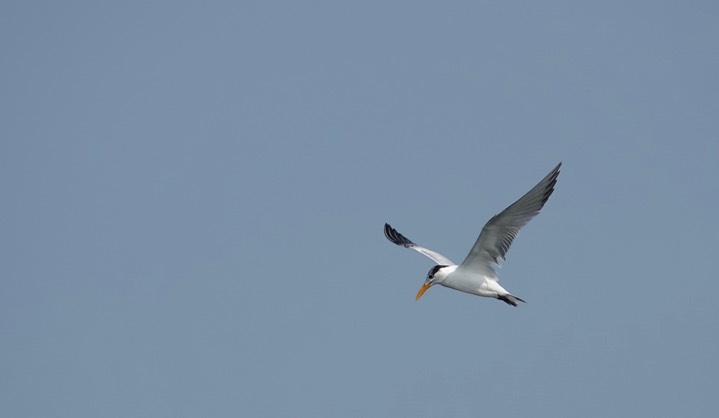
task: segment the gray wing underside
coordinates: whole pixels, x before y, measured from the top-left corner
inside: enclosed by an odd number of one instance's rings
[[[456,264],[449,259],[441,254],[429,249],[419,246],[403,235],[386,223],[384,227],[384,234],[388,240],[395,244],[418,252],[433,260],[440,265],[452,265]]]
[[[513,241],[517,236],[521,228],[537,215],[553,192],[561,166],[561,161],[552,171],[527,193],[501,212],[490,219],[483,228],[477,240],[458,270],[465,269],[480,272],[489,277],[497,278],[497,267],[501,266]]]

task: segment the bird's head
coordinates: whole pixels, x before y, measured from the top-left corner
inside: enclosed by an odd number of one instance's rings
[[[418,292],[416,296],[416,300],[419,300],[424,293],[433,285],[438,283],[442,283],[448,274],[452,272],[457,266],[439,265],[434,265],[429,271],[426,278],[425,282],[422,286]]]

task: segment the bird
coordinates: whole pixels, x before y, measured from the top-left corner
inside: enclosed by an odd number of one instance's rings
[[[415,299],[417,302],[429,288],[437,284],[453,289],[475,295],[497,299],[515,307],[521,302],[527,303],[523,299],[507,291],[499,284],[498,269],[505,260],[507,252],[523,226],[538,214],[554,191],[562,163],[560,161],[541,181],[524,195],[505,209],[491,218],[483,227],[475,243],[462,263],[458,265],[440,253],[416,244],[385,222],[384,233],[387,239],[397,245],[419,252],[437,263],[429,271],[425,281],[418,292]]]

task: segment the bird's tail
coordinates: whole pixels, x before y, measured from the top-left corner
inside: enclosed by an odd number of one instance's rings
[[[516,307],[519,304],[516,302],[520,302],[527,303],[524,300],[514,295],[508,293],[506,294],[497,296],[498,299],[503,301],[506,303]]]

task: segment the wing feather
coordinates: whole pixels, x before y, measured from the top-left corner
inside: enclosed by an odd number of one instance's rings
[[[497,272],[496,268],[502,264],[511,245],[522,227],[526,225],[531,219],[537,215],[553,192],[561,166],[561,161],[555,168],[527,193],[501,212],[493,217],[486,223],[472,249],[458,269],[468,269],[481,272],[490,277],[497,278]]]
[[[397,245],[417,251],[441,265],[454,265],[454,263],[449,259],[441,254],[429,249],[419,246],[393,228],[389,224],[385,223],[384,229],[384,233],[388,240]]]

